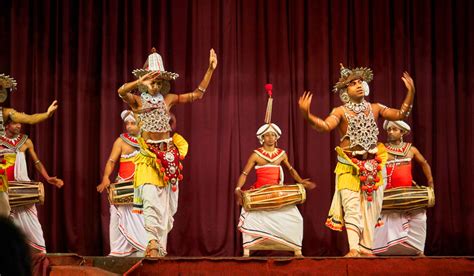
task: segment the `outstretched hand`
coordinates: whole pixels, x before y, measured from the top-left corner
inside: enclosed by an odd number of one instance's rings
[[[54,185],[58,188],[62,188],[62,187],[64,184],[63,180],[60,179],[56,177],[49,177],[47,180],[48,183]]]
[[[317,185],[308,178],[309,179],[303,179],[302,183],[301,183],[305,188],[306,190],[310,190],[314,189]]]
[[[57,109],[58,107],[57,100],[54,100],[50,106],[48,107],[47,112],[48,117],[51,117]]]
[[[209,63],[209,67],[211,70],[215,70],[217,67],[218,62],[217,57],[217,55],[214,50],[215,49],[211,49],[210,52]]]
[[[305,91],[301,97],[299,99],[298,103],[301,114],[306,118],[308,118],[310,113],[310,107],[312,99],[313,94],[309,91]]]
[[[415,92],[415,88],[413,79],[411,77],[408,72],[405,71],[403,74],[403,76],[401,78],[404,83],[406,87],[409,92]]]

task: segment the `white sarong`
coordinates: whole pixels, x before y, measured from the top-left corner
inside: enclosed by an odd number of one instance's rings
[[[110,242],[110,256],[115,256],[120,257],[133,255],[137,257],[142,257],[146,248],[146,234],[144,226],[144,219],[142,214],[137,214],[132,212],[134,206],[130,205],[110,205],[110,222],[109,226]]]
[[[426,209],[408,212],[398,212],[382,213],[383,226],[375,230],[375,236],[374,253],[378,255],[417,255],[424,252],[424,249],[426,237]]]
[[[46,253],[46,247],[42,228],[38,218],[37,210],[34,204],[33,204],[12,208],[10,215],[14,222],[24,233],[30,246],[41,252]],[[16,153],[16,157],[14,171],[14,176],[15,180],[20,181],[31,181],[28,176],[27,172],[27,168],[25,154],[26,153],[18,151]]]
[[[242,207],[238,228],[242,232],[243,240],[243,247],[247,248],[264,241],[268,239],[297,250],[301,250],[303,235],[303,219],[298,209],[295,205],[294,205],[275,210],[245,211]]]

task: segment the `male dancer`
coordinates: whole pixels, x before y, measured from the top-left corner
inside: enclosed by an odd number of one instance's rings
[[[170,110],[175,104],[189,103],[202,98],[209,84],[213,73],[217,66],[217,56],[211,48],[209,59],[209,65],[203,79],[198,87],[193,92],[182,94],[169,93],[170,87],[170,81],[177,78],[178,74],[165,71],[161,57],[153,48],[143,69],[133,70],[134,75],[139,79],[126,83],[119,88],[118,94],[128,104],[139,119],[142,135],[138,140],[140,147],[140,152],[135,158],[136,172],[134,178],[135,193],[134,198],[134,205],[136,212],[143,212],[148,243],[146,252],[146,256],[153,257],[162,257],[166,255],[167,236],[173,225],[173,215],[177,212],[178,194],[178,183],[183,177],[181,173],[183,165],[179,162],[187,155],[188,145],[184,138],[176,133],[171,137]]]
[[[299,107],[303,116],[313,128],[320,132],[329,132],[337,128],[342,137],[340,144],[336,149],[338,161],[335,171],[336,177],[336,188],[326,224],[331,229],[341,231],[344,225],[346,227],[350,251],[345,256],[354,257],[361,255],[372,255],[374,230],[379,219],[383,197],[383,189],[378,188],[383,185],[382,170],[387,159],[387,155],[384,145],[378,142],[378,128],[376,122],[379,116],[392,120],[404,119],[411,111],[415,90],[413,80],[406,71],[403,75],[402,79],[407,89],[407,94],[400,109],[392,109],[378,103],[369,103],[364,99],[369,93],[368,83],[374,78],[371,70],[367,68],[348,69],[341,65],[340,78],[334,87],[333,91],[338,93],[344,104],[333,109],[329,116],[323,120],[310,113],[310,107],[312,96],[311,92],[306,92],[299,98]]]
[[[53,102],[45,113],[41,113],[30,115],[20,112],[18,112],[12,108],[7,108],[0,105],[0,135],[5,135],[4,122],[10,119],[14,122],[30,124],[35,124],[43,121],[52,116],[57,109],[58,108],[57,101],[53,101]],[[0,216],[9,216],[11,208],[10,207],[8,197],[8,182],[6,174],[5,175],[6,164],[0,161]],[[9,92],[16,90],[17,82],[9,76],[4,74],[0,74],[0,104],[2,104],[6,101]],[[11,152],[10,150],[6,149],[0,151],[0,159],[3,158],[4,153]]]

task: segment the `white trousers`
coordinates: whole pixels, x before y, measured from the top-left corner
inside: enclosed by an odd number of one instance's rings
[[[348,237],[349,247],[351,249],[355,249],[359,251],[371,254],[373,249],[374,233],[377,223],[380,217],[383,199],[383,187],[379,187],[377,190],[373,192],[373,199],[371,202],[367,201],[363,192],[357,192],[346,189],[335,191],[340,193],[342,206],[344,211],[344,220]]]
[[[144,226],[144,219],[142,214],[137,214],[132,212],[134,206],[130,205],[110,205],[110,222],[109,226],[110,244],[110,256],[119,256],[117,257],[133,255],[139,257],[144,256],[144,252],[146,248],[146,234]]]
[[[160,244],[162,248],[166,250],[167,242],[167,237],[173,226],[174,219],[173,216],[177,211],[178,205],[179,188],[174,193],[171,189],[171,185],[162,188],[151,184],[144,184],[142,193],[143,203],[143,212],[147,241],[155,240]]]

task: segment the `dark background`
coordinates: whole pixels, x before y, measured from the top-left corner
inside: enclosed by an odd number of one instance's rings
[[[219,64],[204,100],[172,109],[178,119],[177,130],[190,142],[190,151],[185,163],[185,177],[181,187],[178,211],[167,249],[171,256],[232,256],[241,254],[241,235],[236,229],[239,209],[234,202],[233,189],[243,166],[251,152],[258,144],[255,133],[264,120],[266,96],[263,86],[268,82],[273,83],[275,97],[273,120],[284,131],[278,145],[287,151],[291,162],[303,177],[309,177],[318,183],[318,188],[309,194],[307,202],[300,208],[304,218],[303,254],[307,256],[337,256],[346,252],[345,235],[330,231],[324,224],[334,189],[335,148],[339,138],[338,133],[320,134],[309,128],[300,115],[297,106],[298,98],[305,89],[314,92],[312,112],[324,118],[341,101],[330,92],[339,75],[339,62],[349,66],[369,66],[375,71],[368,100],[399,108],[406,93],[401,77],[404,70],[410,72],[417,86],[413,114],[408,120],[413,130],[409,138],[432,165],[436,189],[436,206],[428,211],[427,255],[474,255],[473,172],[473,98],[472,94],[474,58],[470,51],[474,48],[471,17],[474,12],[474,1],[355,1],[289,1],[221,0],[125,1],[108,0],[100,1],[52,1],[0,0],[0,71],[17,79],[18,87],[7,104],[27,113],[44,112],[54,99],[59,100],[59,110],[49,121],[25,129],[35,143],[38,154],[50,173],[64,179],[66,185],[60,190],[48,185],[45,205],[38,208],[49,252],[75,252],[85,255],[108,254],[108,203],[105,195],[95,192],[113,142],[122,131],[120,113],[125,107],[115,92],[123,82],[133,80],[131,71],[142,66],[152,45],[162,54],[166,69],[181,74],[171,87],[174,92],[191,91],[197,87],[208,65],[209,48],[213,47],[218,54]],[[420,167],[415,166],[415,181],[426,183]],[[387,136],[381,131],[381,141]],[[287,183],[292,181],[287,173]]]

